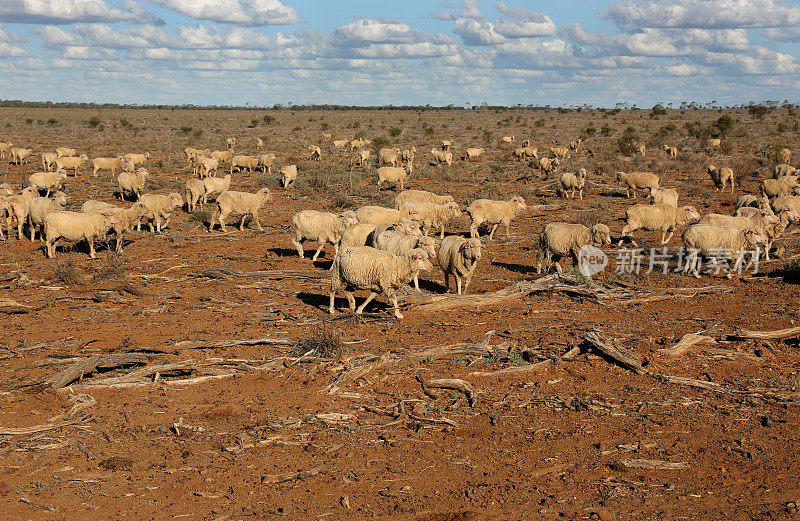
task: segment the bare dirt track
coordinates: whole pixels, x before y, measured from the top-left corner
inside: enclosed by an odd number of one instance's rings
[[[374,169],[350,168],[350,153],[333,154],[323,131],[339,139],[362,133],[419,151],[408,187],[453,194],[462,206],[475,198],[523,195],[531,208],[487,243],[469,294],[485,294],[535,279],[536,237],[548,221],[607,222],[617,242],[627,201],[612,172],[650,169],[702,213],[731,213],[739,195],[757,192],[760,180],[771,175],[776,147],[796,149],[796,115],[780,109],[754,120],[745,110],[726,111],[735,121],[720,150],[708,150],[685,130],[687,121],[708,125],[724,114],[717,111],[672,111],[655,119],[638,110],[603,116],[599,111],[261,111],[17,109],[0,109],[0,139],[43,152],[64,144],[94,157],[150,150],[148,192],[181,192],[191,172],[182,159],[184,146],[224,149],[226,136],[237,137],[237,152],[254,153],[258,136],[282,164],[299,164],[298,187],[286,191],[262,173],[234,173],[233,189],[254,191],[266,183],[274,194],[260,214],[265,229],[208,233],[202,215],[177,211],[162,235],[133,231],[121,256],[102,248],[91,261],[82,245],[47,260],[40,245],[13,237],[0,243],[0,299],[0,346],[0,513],[4,519],[488,519],[798,519],[798,334],[785,339],[742,339],[740,330],[771,331],[795,326],[799,291],[793,259],[763,263],[760,277],[694,279],[675,274],[615,275],[615,248],[608,271],[593,281],[617,298],[600,298],[571,270],[566,280],[573,287],[524,294],[498,303],[473,304],[453,297],[439,310],[431,296],[445,293],[441,271],[422,275],[423,298],[407,295],[403,320],[394,320],[381,295],[362,321],[344,312],[346,301],[340,294],[334,319],[327,314],[331,246],[316,264],[298,258],[287,235],[292,214],[303,208],[334,210],[369,203],[391,204],[395,192],[375,190]],[[529,138],[541,153],[582,133],[585,145],[550,179],[511,158],[511,146],[498,144],[502,135]],[[115,182],[106,172],[95,178],[85,169],[66,184],[72,210],[90,197],[112,202]],[[441,168],[428,164],[430,147],[451,137],[457,147],[486,146],[484,158]],[[584,202],[561,199],[546,188],[561,172],[587,167],[590,185]],[[640,374],[624,368],[583,341],[597,330],[644,362]],[[704,170],[709,162],[733,168],[738,177],[735,193],[716,193]],[[622,132],[630,125],[649,146],[646,157],[623,157],[616,148]],[[472,406],[460,391],[424,388],[417,379],[463,379],[476,390]],[[50,378],[87,359],[100,366],[56,389]],[[663,353],[689,332],[713,337],[676,357]],[[312,349],[324,334],[339,335],[344,352],[334,357]],[[799,252],[791,227],[778,242],[788,257]],[[659,232],[636,232],[643,247],[657,246]],[[307,144],[322,146],[322,162],[306,161]],[[679,146],[677,160],[658,153],[661,142]],[[19,168],[11,165],[4,180],[20,188]],[[448,227],[448,233],[469,233],[467,217]],[[277,119],[267,126],[261,117],[267,112]]]

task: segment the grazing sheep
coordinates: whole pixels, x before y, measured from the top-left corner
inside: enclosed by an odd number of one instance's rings
[[[262,188],[255,193],[251,193],[228,190],[219,195],[216,201],[216,207],[212,215],[209,227],[209,232],[213,230],[215,220],[219,221],[222,231],[226,233],[225,220],[231,213],[241,214],[241,221],[238,230],[243,231],[245,220],[249,214],[252,218],[261,232],[263,230],[258,217],[258,210],[271,198],[271,191],[267,188]]]
[[[672,158],[676,158],[677,156],[677,149],[676,147],[665,144],[664,144],[662,148],[668,157]]]
[[[590,229],[583,225],[560,222],[553,222],[545,226],[539,237],[539,243],[537,273],[541,273],[543,264],[547,265],[554,263],[557,273],[561,274],[563,272],[560,262],[561,258],[571,256],[576,266],[581,248],[588,245],[598,247],[611,244],[610,233],[608,226],[598,223]]]
[[[656,205],[668,205],[678,207],[678,192],[673,189],[651,188],[649,196],[651,199],[651,204]]]
[[[761,206],[761,202],[764,198],[759,198],[753,195],[746,194],[741,196],[740,196],[735,204],[734,211],[736,211],[744,207],[752,207],[756,208]]]
[[[256,141],[256,146],[258,150],[259,150],[263,149],[264,145],[263,141],[261,138],[257,138]]]
[[[443,240],[437,253],[437,262],[444,272],[446,292],[450,292],[449,283],[449,276],[453,276],[456,282],[457,294],[462,294],[462,279],[463,281],[463,294],[466,294],[473,275],[481,258],[481,241],[477,238],[466,239],[460,236],[449,236]]]
[[[396,167],[401,163],[402,157],[402,153],[400,149],[394,148],[381,148],[378,153],[378,165],[388,165]]]
[[[19,165],[27,161],[26,160],[32,153],[32,149],[18,148],[11,148],[10,153],[10,162]]]
[[[204,180],[196,179],[188,179],[186,182],[185,192],[186,202],[188,212],[192,212],[199,206],[202,210],[203,202],[201,200],[205,194],[205,187]]]
[[[365,149],[363,150],[359,150],[354,163],[358,166],[364,166],[368,160],[370,156],[370,151]]]
[[[356,139],[358,140],[354,140],[350,141],[350,143],[351,151],[357,149],[362,148],[369,145],[369,141],[361,139]]]
[[[76,149],[73,148],[59,147],[54,150],[56,150],[57,158],[66,157],[71,157],[76,155]]]
[[[692,273],[695,277],[700,278],[699,271],[699,256],[710,256],[716,270],[719,257],[731,260],[736,259],[732,269],[726,273],[726,277],[730,279],[733,271],[738,271],[742,265],[745,251],[758,251],[759,246],[766,243],[767,239],[763,231],[758,227],[750,227],[743,229],[739,229],[723,226],[701,225],[695,225],[689,227],[682,235],[684,246],[688,252],[683,270],[684,274]]]
[[[167,227],[171,216],[172,210],[183,206],[183,200],[181,195],[177,193],[170,193],[169,195],[151,194],[142,194],[138,201],[146,207],[147,212],[137,224],[137,230],[141,230],[141,224],[142,220],[146,220],[151,232],[161,233],[162,228]]]
[[[587,173],[586,168],[581,168],[578,174],[570,173],[564,173],[560,178],[560,182],[561,186],[559,191],[562,196],[574,199],[576,191],[578,192],[580,200],[583,200],[583,191],[585,184]]]
[[[104,210],[99,210],[95,212],[109,216],[113,216],[115,219],[110,228],[114,233],[116,237],[115,252],[121,253],[125,234],[133,230],[134,226],[139,226],[143,218],[147,217],[150,211],[143,203],[138,202],[126,209],[114,207]]]
[[[765,259],[769,261],[769,251],[774,240],[780,236],[791,221],[795,222],[800,216],[791,205],[780,206],[780,217],[769,211],[755,208],[745,209],[741,212],[737,211],[740,215],[732,216],[717,214],[707,214],[697,221],[696,225],[722,226],[741,230],[753,226],[758,226],[764,231],[766,238]]]
[[[515,139],[514,136],[504,136],[501,138],[501,142],[510,144],[514,142]]]
[[[538,150],[529,145],[514,149],[512,152],[512,156],[519,161],[530,158],[538,158]]]
[[[319,246],[312,258],[312,262],[317,260],[326,243],[333,244],[337,253],[339,249],[339,244],[343,231],[347,228],[358,224],[354,211],[347,211],[341,214],[337,214],[312,210],[304,210],[295,214],[292,219],[292,230],[291,234],[292,242],[298,252],[300,259],[304,258],[304,253],[302,241],[307,240],[317,241]]]
[[[719,139],[707,139],[706,142],[706,146],[711,149],[715,149],[719,148],[721,144],[721,140]]]
[[[415,219],[419,220],[422,224],[424,236],[427,235],[430,229],[440,228],[440,238],[444,238],[445,228],[446,223],[461,216],[461,211],[457,203],[453,202],[449,202],[444,204],[438,204],[429,202],[411,201],[407,201],[400,206],[399,211],[408,215],[415,215]]]
[[[579,138],[577,139],[569,142],[569,149],[572,151],[577,151],[581,145],[583,140]]]
[[[632,232],[641,229],[652,231],[662,230],[661,244],[666,245],[673,236],[677,227],[684,226],[699,219],[700,215],[693,206],[678,207],[669,205],[633,205],[626,210],[626,224],[622,230],[618,246],[622,244],[623,238],[629,237]],[[634,246],[639,247],[635,241],[630,240]]]
[[[790,161],[791,154],[791,150],[787,149],[788,148],[784,148],[779,151],[779,157],[781,161],[781,163],[788,164]]]
[[[102,201],[90,199],[84,202],[81,207],[81,213],[88,213],[100,211],[105,211],[112,210],[118,208],[117,206]]]
[[[623,181],[626,186],[626,197],[631,198],[631,190],[633,194],[632,198],[636,199],[636,188],[650,190],[654,188],[659,188],[659,177],[653,173],[645,172],[637,172],[627,173],[618,171],[616,177],[618,181]]]
[[[297,165],[288,165],[281,168],[280,173],[280,183],[282,187],[287,188],[290,186],[294,185],[298,175]]]
[[[230,167],[230,173],[232,174],[235,168],[239,170],[240,172],[247,168],[248,172],[251,173],[259,167],[259,159],[258,157],[243,155],[236,155],[231,158]]]
[[[798,176],[784,176],[778,179],[766,179],[761,182],[760,188],[762,196],[772,199],[778,197],[797,193],[800,188],[798,185]]]
[[[539,169],[544,173],[547,174],[555,172],[560,166],[560,161],[557,159],[552,159],[544,157],[539,158],[537,162],[534,162]]]
[[[271,169],[274,162],[276,158],[275,154],[262,154],[258,156],[259,168],[265,173],[271,175],[272,173]]]
[[[566,147],[550,147],[550,151],[554,158],[558,159],[561,158],[561,159],[566,158],[569,154],[569,149]]]
[[[347,138],[342,140],[334,140],[333,142],[333,146],[338,149],[344,148],[347,144],[348,142]]]
[[[27,220],[29,209],[29,204],[32,199],[38,196],[38,190],[33,186],[29,186],[20,193],[9,197],[5,201],[5,210],[7,214],[6,221],[6,225],[9,230],[9,238],[10,236],[10,226],[12,220],[16,220],[17,225],[18,239],[23,239],[22,231],[23,225]]]
[[[466,211],[471,218],[470,235],[473,239],[478,237],[478,229],[483,223],[493,225],[489,235],[489,240],[493,241],[493,235],[500,224],[505,225],[506,235],[506,240],[509,236],[511,220],[520,212],[527,208],[523,198],[520,196],[516,196],[507,201],[500,201],[488,199],[479,199],[475,200],[467,207]]]
[[[217,170],[219,166],[219,160],[214,158],[200,157],[199,160],[199,166],[197,172],[200,178],[204,178],[210,176],[213,170],[215,176]]]
[[[485,148],[466,148],[464,159],[468,161],[479,157],[485,152]]]
[[[126,194],[133,194],[138,201],[144,188],[148,174],[147,170],[143,168],[134,173],[128,172],[122,172],[117,176],[118,184],[120,191],[120,196],[123,200]]]
[[[62,192],[56,192],[53,198],[41,197],[35,197],[30,200],[27,218],[28,227],[31,241],[35,241],[36,233],[40,231],[40,238],[44,242],[43,230],[45,218],[50,213],[56,211],[62,211],[67,203],[67,196]]]
[[[319,146],[314,145],[310,145],[309,147],[310,153],[310,159],[314,161],[321,161],[321,150]]]
[[[137,166],[145,163],[152,155],[148,152],[144,153],[128,153],[123,156],[130,161],[133,162],[134,166]]]
[[[778,179],[781,177],[791,175],[797,175],[797,168],[794,167],[788,164],[780,164],[775,167],[773,174],[773,179]]]
[[[55,162],[57,170],[73,170],[74,175],[77,176],[78,170],[82,165],[83,163],[89,159],[86,154],[82,154],[78,157],[61,157],[57,158]]]
[[[66,173],[60,170],[55,172],[39,172],[31,174],[28,178],[29,186],[34,188],[38,191],[42,190],[46,190],[46,197],[49,197],[51,191],[60,190],[67,177]]]
[[[732,169],[728,167],[723,167],[719,169],[714,165],[709,165],[707,169],[708,173],[715,185],[716,191],[725,190],[726,183],[730,182],[732,194],[734,190],[735,180]]]
[[[374,247],[376,239],[382,232],[389,231],[396,232],[421,238],[422,234],[418,224],[407,218],[401,218],[389,225],[365,224],[360,223],[347,228],[342,232],[342,236],[339,243],[339,248],[350,246],[364,246],[371,245]]]
[[[641,142],[636,142],[635,145],[636,151],[643,157],[645,157],[646,153],[646,146],[645,144]]]
[[[377,185],[379,189],[384,182],[385,182],[399,187],[400,192],[404,189],[404,184],[407,179],[410,172],[408,171],[409,167],[384,166],[377,169]]]
[[[233,149],[235,145],[236,139],[235,137],[228,137],[230,138],[226,138],[226,142],[227,146],[229,149]]]
[[[362,224],[371,224],[380,225],[393,223],[404,217],[409,217],[415,220],[422,220],[417,218],[417,214],[411,215],[405,212],[379,206],[364,206],[355,211],[357,219]]]
[[[452,164],[452,152],[448,151],[443,151],[439,150],[435,149],[431,149],[431,153],[433,157],[435,164],[440,165],[443,163],[450,165]]]
[[[401,255],[407,251],[417,248],[424,250],[432,261],[437,258],[437,245],[435,239],[428,237],[420,237],[414,234],[405,233],[404,231],[390,230],[384,230],[374,236],[372,247],[397,255]],[[418,279],[418,274],[415,274],[413,280],[416,291],[420,291]]]
[[[203,180],[203,185],[204,189],[202,199],[203,204],[206,204],[208,200],[208,196],[217,193],[221,193],[229,189],[231,184],[231,175],[227,174],[224,178],[208,177]]]
[[[13,146],[13,142],[0,142],[0,158],[5,158],[6,154],[10,154],[10,151]]]
[[[10,184],[6,183],[1,183],[0,186],[0,197],[5,196],[9,196],[14,195],[15,191],[11,186]]]
[[[98,171],[103,170],[110,170],[112,175],[116,175],[116,171],[122,169],[124,158],[119,157],[115,158],[100,157],[92,160],[93,168],[93,177],[97,177]]]
[[[53,166],[55,165],[55,162],[58,157],[56,153],[48,152],[42,154],[42,164],[44,169],[49,172],[53,170]]]
[[[437,204],[445,204],[454,201],[453,197],[449,195],[440,196],[428,191],[418,190],[404,190],[395,197],[395,209],[399,209],[404,202],[414,201],[425,202],[429,202]]]
[[[452,146],[452,141],[450,140],[442,140],[441,143],[441,150],[444,151],[448,151]]]
[[[775,198],[771,200],[771,205],[772,209],[776,211],[779,206],[790,205],[800,212],[800,196],[790,196],[780,196]]]
[[[52,258],[55,254],[56,243],[60,238],[73,242],[86,241],[89,246],[89,258],[95,258],[94,241],[104,237],[116,222],[116,218],[99,213],[85,213],[62,211],[56,211],[48,214],[44,221],[45,244],[48,258]]]
[[[231,149],[224,151],[220,151],[216,150],[212,152],[209,156],[210,158],[218,160],[221,163],[226,162],[230,162],[234,156],[234,151]]]
[[[343,286],[351,309],[357,314],[362,314],[365,307],[379,293],[384,293],[389,301],[393,304],[395,316],[400,319],[404,318],[398,307],[396,293],[399,288],[408,284],[419,271],[428,271],[433,267],[426,252],[420,249],[412,249],[400,255],[394,255],[388,252],[369,247],[356,247],[342,248],[335,257],[331,270],[331,281],[329,313],[334,314],[334,297]],[[357,310],[352,290],[370,290],[370,294]]]
[[[409,150],[403,150],[401,156],[402,161],[405,163],[412,163],[415,157],[416,151],[416,149],[417,148],[413,147]]]

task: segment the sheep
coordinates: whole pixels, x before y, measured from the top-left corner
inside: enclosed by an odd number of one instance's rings
[[[62,211],[67,203],[67,196],[62,192],[56,192],[53,198],[41,197],[34,197],[29,202],[27,220],[31,242],[35,241],[37,231],[40,232],[40,238],[44,242],[43,232],[42,234],[45,219],[48,214],[55,211]]]
[[[653,205],[668,205],[678,207],[678,192],[673,189],[651,188],[649,196]]]
[[[578,174],[570,173],[564,173],[560,178],[560,182],[561,186],[559,192],[565,197],[574,199],[576,191],[578,191],[579,197],[583,201],[583,191],[585,184],[587,173],[586,168],[581,168]]]
[[[415,218],[422,223],[423,233],[427,236],[429,230],[432,229],[440,228],[440,238],[444,238],[445,227],[446,223],[453,219],[460,217],[461,211],[457,203],[453,202],[449,202],[444,204],[438,204],[429,202],[407,201],[400,206],[399,211],[408,215],[415,215]]]
[[[123,172],[134,172],[136,169],[136,165],[131,159],[124,156],[118,156],[121,163],[121,167]]]
[[[212,171],[215,173],[219,166],[220,161],[218,159],[206,157],[203,157],[199,159],[197,172],[200,178],[204,178],[210,176]]]
[[[368,145],[369,143],[367,140],[359,139],[355,140],[350,141],[350,146],[351,151],[357,149],[362,148]]]
[[[543,264],[548,265],[553,261],[558,275],[563,272],[560,262],[561,258],[571,256],[577,266],[580,252],[583,247],[588,245],[598,247],[611,244],[609,227],[600,223],[596,224],[590,229],[583,225],[560,222],[554,222],[546,225],[539,236],[537,273],[541,273]]]
[[[89,258],[95,258],[94,241],[105,236],[108,232],[117,222],[116,217],[105,215],[101,213],[85,213],[62,211],[53,211],[46,216],[44,222],[45,243],[48,258],[54,257],[56,242],[60,239],[76,242],[84,240],[89,244]]]
[[[766,179],[761,182],[760,187],[762,196],[772,199],[778,197],[797,193],[800,188],[798,185],[798,176],[784,176],[778,179]]]
[[[42,164],[44,169],[49,172],[53,170],[53,166],[57,158],[57,153],[47,152],[42,154]]]
[[[146,206],[147,212],[143,217],[147,222],[151,232],[161,233],[162,228],[168,226],[172,210],[183,206],[183,199],[181,195],[177,193],[170,193],[169,195],[151,194],[144,194],[139,197],[139,202]],[[141,230],[141,220],[137,225],[137,230]]]
[[[781,177],[789,175],[797,175],[797,168],[794,167],[788,164],[779,164],[774,168],[773,175],[773,179],[778,179]]]
[[[633,194],[632,198],[636,199],[636,188],[649,190],[655,188],[659,188],[659,177],[653,173],[645,172],[633,172],[629,173],[621,172],[617,172],[616,179],[625,183],[626,187],[626,197],[631,198],[631,190]]]
[[[148,174],[147,170],[143,168],[134,173],[128,172],[122,172],[117,176],[118,184],[120,191],[120,197],[124,200],[125,195],[130,193],[134,194],[136,199],[138,200],[145,185]]]
[[[743,229],[739,229],[723,226],[701,225],[695,225],[688,228],[682,235],[684,246],[688,252],[682,272],[686,274],[691,273],[699,279],[699,255],[711,256],[714,268],[717,268],[719,258],[733,259],[735,254],[736,260],[732,268],[725,276],[730,279],[733,271],[737,271],[742,266],[745,250],[758,251],[759,246],[767,241],[765,234],[759,227],[750,227]]]
[[[262,154],[258,156],[259,168],[265,173],[271,175],[272,173],[272,165],[276,158],[275,154]]]
[[[373,248],[356,246],[341,249],[334,259],[331,271],[331,281],[329,313],[334,314],[334,297],[343,286],[345,291],[351,310],[360,315],[366,306],[379,293],[384,293],[394,308],[394,315],[399,319],[405,318],[399,309],[396,292],[399,288],[405,285],[420,271],[428,271],[433,268],[426,252],[420,249],[412,249],[400,255],[394,255],[388,252]],[[371,295],[356,309],[354,297],[352,291],[358,289],[369,290]]]
[[[143,218],[147,217],[150,211],[145,204],[138,202],[126,209],[115,207],[105,209],[97,210],[93,213],[99,213],[108,216],[114,216],[115,222],[110,226],[110,231],[113,231],[116,237],[115,252],[121,253],[125,234],[133,230],[134,226],[139,226]]]
[[[645,143],[640,142],[636,142],[634,145],[637,152],[643,157],[645,157],[646,153],[646,147]]]
[[[314,145],[310,145],[309,147],[310,153],[310,159],[314,161],[321,161],[321,150],[319,146]]]
[[[721,140],[719,139],[707,139],[706,142],[706,146],[710,149],[715,149],[719,148],[721,144]]]
[[[399,185],[399,189],[401,192],[404,188],[404,184],[408,177],[409,171],[409,166],[403,167],[385,166],[377,169],[377,185],[379,189],[384,182],[395,185]]]
[[[392,149],[388,148],[381,148],[378,153],[378,166],[383,165],[390,165],[396,167],[398,166],[402,159],[402,154],[401,150],[396,148]]]
[[[253,173],[251,172],[259,167],[259,161],[257,157],[244,155],[236,155],[231,158],[230,167],[231,175],[236,167],[240,172],[247,168],[249,173]]]
[[[323,133],[322,136],[325,139],[330,139],[332,136],[332,134],[330,133]]]
[[[93,171],[93,177],[97,177],[98,171],[103,170],[110,170],[112,175],[116,175],[116,171],[122,168],[124,158],[119,157],[115,158],[101,157],[92,159]]]
[[[485,223],[493,226],[489,235],[489,240],[493,241],[493,235],[500,224],[505,225],[506,235],[506,240],[509,236],[511,220],[520,212],[527,208],[523,198],[520,196],[516,196],[507,201],[501,201],[486,199],[479,199],[475,200],[467,207],[466,211],[471,218],[470,235],[473,239],[478,237],[478,230],[481,225]]]
[[[664,144],[662,148],[668,157],[672,158],[676,158],[677,156],[677,148],[666,144]]]
[[[344,229],[358,224],[354,211],[347,211],[341,214],[337,214],[312,210],[302,210],[294,215],[291,220],[292,226],[291,241],[297,250],[300,258],[304,258],[304,253],[302,241],[307,240],[317,241],[319,246],[312,258],[312,262],[317,260],[326,243],[333,244],[337,253],[339,249],[339,243]]]
[[[206,204],[208,200],[208,196],[217,193],[221,193],[229,189],[231,184],[231,175],[227,174],[224,178],[208,177],[203,180],[203,186],[204,188],[202,198],[202,203]]]
[[[526,148],[531,146],[531,142],[529,139],[525,139],[521,144],[522,148]]]
[[[437,262],[444,273],[446,292],[450,292],[449,283],[449,276],[453,276],[456,282],[457,294],[462,294],[462,279],[463,281],[463,294],[466,294],[473,275],[481,258],[481,241],[477,238],[466,239],[460,236],[449,236],[442,241],[437,253]]]
[[[359,150],[354,163],[358,166],[364,166],[368,160],[370,156],[370,151],[365,149],[363,150]]]
[[[234,156],[234,151],[230,149],[226,151],[220,151],[216,150],[212,152],[209,156],[210,158],[218,160],[220,163],[225,162],[230,162]]]
[[[333,146],[338,149],[344,148],[347,145],[348,141],[347,139],[343,139],[341,140],[334,140],[333,142]]]
[[[421,249],[427,253],[430,259],[436,259],[437,253],[437,245],[435,239],[428,237],[418,237],[417,235],[395,230],[385,230],[375,236],[373,242],[372,247],[397,255],[401,255],[406,251],[417,248]],[[416,291],[420,291],[418,277],[418,273],[413,276],[414,287]]]
[[[102,201],[90,199],[84,202],[81,207],[81,213],[88,213],[102,211],[106,211],[118,208],[117,206]]]
[[[145,163],[152,155],[148,152],[144,153],[128,153],[123,156],[130,161],[133,162],[134,166],[137,166]]]
[[[515,139],[514,136],[504,136],[501,138],[501,142],[510,144],[514,142]]]
[[[9,237],[10,235],[10,225],[12,220],[16,220],[17,224],[18,239],[22,240],[22,229],[23,225],[27,220],[29,209],[29,204],[32,199],[38,196],[38,192],[36,186],[29,186],[20,193],[9,197],[5,200],[6,214],[7,212],[6,225],[9,229]]]
[[[77,176],[78,170],[82,165],[83,163],[89,159],[86,154],[82,154],[78,157],[61,157],[57,158],[55,162],[57,170],[73,170],[74,175]]]
[[[222,231],[226,233],[225,220],[231,213],[236,213],[241,215],[241,221],[238,229],[243,232],[245,219],[249,214],[255,221],[257,226],[260,231],[264,231],[258,217],[258,210],[271,198],[271,191],[267,188],[262,188],[255,193],[251,193],[228,190],[218,196],[216,202],[216,207],[212,215],[209,227],[209,233],[213,230],[215,220],[218,220]]]
[[[13,146],[13,142],[0,142],[0,158],[5,158],[6,154],[10,154],[10,151]]]
[[[401,156],[401,158],[403,162],[412,163],[414,159],[416,153],[416,149],[417,148],[413,147],[409,150],[403,150]]]
[[[412,201],[429,202],[437,204],[445,204],[450,202],[454,202],[454,198],[450,195],[439,196],[431,192],[420,190],[404,190],[395,197],[395,203],[394,208],[399,209],[404,202]]]
[[[538,159],[535,163],[541,171],[547,174],[555,172],[559,168],[560,164],[559,159],[551,159],[544,157]]]
[[[717,191],[724,190],[727,182],[730,182],[732,194],[734,190],[735,180],[732,169],[728,167],[723,167],[719,169],[714,165],[709,165],[707,168],[708,173],[715,185]]]
[[[226,137],[226,142],[228,149],[233,149],[235,145],[236,139],[235,137],[228,137],[227,139]]]
[[[361,224],[373,224],[378,225],[394,223],[402,217],[413,217],[399,210],[396,210],[379,206],[363,206],[355,211],[356,217]]]
[[[788,164],[790,161],[791,154],[791,150],[787,149],[788,148],[784,148],[779,151],[779,157],[781,161],[781,163]]]
[[[775,198],[771,200],[772,209],[777,211],[777,207],[785,205],[790,205],[800,212],[800,196],[780,196]]]
[[[558,159],[561,158],[566,158],[569,154],[569,149],[565,147],[552,147],[549,149],[554,158]]]
[[[452,146],[452,141],[450,140],[442,140],[441,143],[441,150],[444,151],[448,151]]]
[[[10,184],[6,183],[1,183],[0,186],[0,197],[5,196],[9,196],[14,195],[15,191],[11,186]]]
[[[483,154],[484,154],[485,150],[484,148],[466,148],[465,153],[464,159],[469,160],[477,158]]]
[[[264,143],[262,139],[261,138],[257,138],[256,141],[256,148],[259,150],[263,149],[264,145]]]
[[[697,221],[696,225],[722,226],[741,230],[753,226],[759,226],[764,231],[766,238],[765,259],[769,261],[769,251],[774,240],[780,236],[791,221],[796,221],[799,216],[791,205],[785,205],[780,208],[781,217],[777,216],[770,211],[752,208],[741,212],[737,211],[740,215],[732,216],[717,214],[707,214]]]
[[[512,152],[512,156],[519,161],[530,158],[538,158],[538,150],[535,148],[529,145],[517,148]]]
[[[205,196],[205,185],[203,180],[195,179],[189,179],[186,181],[185,194],[187,208],[188,212],[192,212],[199,206],[201,210],[204,202],[200,200]]]
[[[744,207],[759,207],[761,199],[749,194],[744,195],[740,196],[735,204],[734,211],[736,211]]]
[[[583,139],[579,138],[577,139],[569,142],[569,149],[572,151],[577,151],[581,145],[582,144],[582,140]]]
[[[31,174],[28,178],[29,185],[38,191],[42,190],[46,190],[46,197],[49,197],[51,191],[58,190],[62,188],[64,182],[67,178],[66,173],[60,170],[53,172],[38,172]]]
[[[32,150],[23,148],[10,148],[10,162],[15,164],[20,165],[32,154]]]
[[[282,187],[287,188],[294,185],[298,175],[297,165],[288,165],[280,168],[280,183]]]
[[[652,231],[662,230],[661,244],[666,245],[672,238],[677,227],[686,225],[700,218],[699,214],[693,206],[678,207],[669,205],[634,205],[626,209],[626,224],[622,230],[618,245],[619,246],[625,237],[630,237],[631,232],[641,229]],[[638,244],[631,239],[632,244],[638,248]]]
[[[76,149],[72,148],[63,147],[59,147],[55,149],[57,156],[57,158],[66,157],[72,157],[76,155]]]
[[[356,224],[347,228],[343,232],[339,244],[339,248],[350,246],[361,246],[374,245],[377,236],[386,231],[393,231],[402,233],[405,235],[412,235],[416,237],[422,237],[422,233],[418,224],[411,220],[403,217],[393,223],[388,225],[368,224]]]
[[[452,152],[448,151],[442,151],[435,149],[431,149],[431,153],[434,159],[434,162],[438,165],[440,165],[445,162],[448,166],[452,164]]]

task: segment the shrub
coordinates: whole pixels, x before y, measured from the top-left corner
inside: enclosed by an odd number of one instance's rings
[[[251,126],[255,128],[256,127],[257,127],[259,123],[259,119],[255,118],[252,118],[254,119],[251,119]]]
[[[192,221],[203,223],[210,221],[211,216],[211,212],[208,210],[203,210],[195,209],[188,218]]]
[[[76,265],[74,261],[70,259],[56,261],[53,270],[53,278],[56,282],[64,284],[77,284],[82,282],[82,274],[80,269]]]
[[[633,127],[628,127],[619,139],[617,144],[620,152],[626,156],[632,156],[636,154],[640,140],[638,135]]]
[[[265,124],[269,125],[274,123],[275,121],[275,117],[271,115],[264,115],[262,118]]]
[[[49,118],[47,121],[48,126],[55,126],[58,122],[58,120],[54,118]]]
[[[95,116],[91,117],[88,121],[89,126],[93,128],[99,127],[97,126],[101,124],[101,120],[99,117]]]
[[[345,346],[338,332],[329,330],[323,322],[323,326],[318,328],[309,335],[298,340],[295,345],[292,351],[295,356],[301,356],[309,353],[319,357],[337,359],[341,358],[345,353]]]
[[[188,126],[181,126],[179,130],[185,134],[192,132],[193,128],[194,127]]]
[[[751,117],[759,119],[766,115],[770,110],[769,108],[763,105],[753,105],[748,108],[748,112],[751,116]]]
[[[403,130],[397,127],[391,127],[389,130],[389,134],[391,137],[395,137],[395,138],[401,135],[402,131]]]
[[[386,147],[390,145],[390,141],[386,138],[380,136],[375,138],[372,141],[372,148],[376,151],[380,150],[382,148]]]
[[[429,127],[423,127],[424,131],[424,134],[427,136],[433,136],[435,133],[435,131],[433,127],[431,126]]]

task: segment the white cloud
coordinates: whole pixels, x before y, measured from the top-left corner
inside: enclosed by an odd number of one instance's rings
[[[102,0],[3,0],[0,4],[0,21],[13,23],[36,24],[66,24],[78,22],[107,22],[160,23],[155,16],[143,10],[140,5],[134,2],[126,2],[122,8],[114,7]]]
[[[191,18],[199,20],[209,20],[214,22],[249,26],[284,25],[291,25],[304,22],[293,7],[286,6],[278,0],[154,0],[160,5]]]
[[[494,24],[487,21],[481,21],[473,19],[459,18],[453,25],[453,31],[460,36],[466,45],[475,46],[484,46],[500,44],[508,40],[496,31]]]
[[[585,30],[581,23],[574,23],[559,28],[558,33],[561,37],[571,41],[580,45],[603,45],[607,46],[613,44],[612,39],[609,35],[602,33],[593,33]]]
[[[786,42],[800,42],[800,27],[791,27],[778,29],[772,28],[765,29],[761,32],[764,36],[775,41]]]
[[[792,26],[800,23],[800,7],[790,6],[783,0],[672,0],[668,2],[663,0],[619,0],[611,3],[604,16],[621,27],[682,28],[755,28]]]
[[[498,2],[496,6],[498,11],[510,17],[496,21],[496,28],[497,32],[508,38],[555,36],[557,31],[556,27],[550,18],[537,12],[522,8],[508,6],[503,2]]]
[[[425,39],[425,35],[421,31],[413,30],[406,24],[386,19],[362,19],[356,22],[338,27],[334,34],[342,39],[358,42],[389,43],[408,43],[421,41]]]

